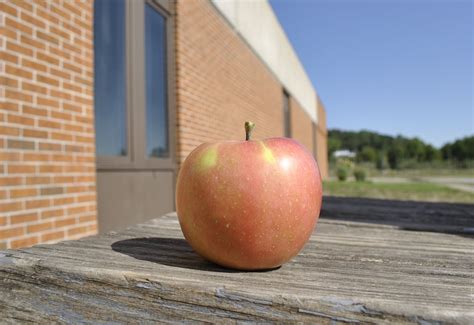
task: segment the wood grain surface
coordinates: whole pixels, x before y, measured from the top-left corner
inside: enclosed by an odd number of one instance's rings
[[[120,232],[52,245],[41,245],[26,249],[0,252],[0,323],[32,322],[37,323],[166,323],[189,322],[229,323],[240,322],[278,323],[398,323],[431,324],[445,323],[474,324],[473,257],[473,205],[441,204],[341,198],[324,198],[323,213],[315,232],[302,252],[290,262],[277,269],[260,272],[242,272],[225,269],[207,262],[194,253],[182,236],[177,219],[173,213]]]

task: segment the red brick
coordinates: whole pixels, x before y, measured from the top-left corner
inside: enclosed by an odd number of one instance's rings
[[[21,116],[19,115],[9,114],[8,117],[8,122],[14,124],[18,124],[26,126],[32,126],[35,124],[33,118]]]
[[[38,220],[38,215],[35,211],[34,213],[26,213],[10,216],[11,224],[16,224],[20,223],[33,222]]]
[[[57,143],[39,143],[39,148],[40,150],[49,151],[61,151],[62,149],[62,145]]]
[[[4,212],[17,211],[21,209],[22,207],[22,202],[8,202],[4,203],[0,203],[0,212]]]
[[[0,79],[0,84],[6,87],[15,88],[17,88],[19,83],[16,79],[4,76],[1,76]]]
[[[4,101],[0,103],[1,104],[0,109],[4,111],[18,112],[19,110],[19,104],[8,101]]]
[[[57,184],[60,183],[73,183],[75,181],[73,176],[55,176],[53,182]]]
[[[65,232],[61,230],[62,231],[57,231],[51,232],[41,235],[41,240],[42,242],[49,241],[55,241],[59,240],[64,239],[65,235]]]
[[[66,230],[54,230],[55,222],[66,215],[77,216],[58,224],[63,227],[70,228],[69,234],[77,238],[83,234],[96,232],[95,161],[93,89],[94,70],[93,63],[93,4],[73,1],[2,1],[0,9],[4,14],[3,20],[5,27],[0,29],[0,46],[7,50],[0,52],[0,59],[4,64],[4,75],[0,77],[0,82],[4,87],[0,113],[0,148],[8,148],[0,153],[0,187],[0,226],[15,229],[15,225],[23,224],[25,228],[2,234],[9,239],[0,239],[0,249],[13,246],[22,247],[45,241],[55,241],[67,237]],[[36,236],[26,236],[26,226],[28,231],[41,232]],[[77,201],[85,201],[77,208]]]
[[[39,82],[49,85],[57,87],[59,86],[59,81],[53,78],[51,78],[45,75],[39,74],[36,75],[36,80]]]
[[[72,197],[66,197],[62,198],[54,199],[53,204],[55,206],[61,206],[70,204],[74,203],[74,198]]]
[[[19,140],[8,139],[7,141],[7,145],[9,149],[15,149],[34,150],[35,148],[35,143],[31,141]]]
[[[27,56],[32,56],[33,54],[33,50],[25,46],[9,41],[6,42],[6,47],[8,51],[20,53]]]
[[[27,105],[23,105],[22,107],[23,113],[32,115],[41,116],[47,116],[48,112],[46,109],[41,108],[37,108]]]
[[[25,137],[42,138],[46,138],[48,137],[48,133],[45,131],[41,131],[34,129],[23,129],[23,136]]]
[[[55,122],[48,120],[39,120],[38,124],[40,127],[54,129],[61,129],[61,124],[57,122]]]
[[[24,189],[14,189],[10,190],[10,194],[11,198],[16,198],[29,197],[37,195],[37,191],[36,188],[28,188]]]
[[[69,134],[58,132],[52,132],[51,134],[51,138],[55,140],[64,141],[71,141],[73,140],[73,136]]]
[[[28,1],[17,1],[16,0],[15,5],[20,7],[27,11],[28,12],[33,12],[33,8],[32,4]]]
[[[52,181],[51,180],[49,176],[28,176],[30,177],[26,177],[26,184],[31,185],[44,184],[48,184]]]
[[[6,73],[13,76],[24,78],[29,80],[32,79],[33,75],[32,72],[29,71],[25,69],[7,64],[5,68]]]
[[[8,173],[13,174],[20,174],[35,173],[36,167],[32,165],[9,165],[8,168]]]
[[[79,223],[83,223],[96,221],[97,218],[96,215],[88,215],[84,216],[80,216],[79,219]]]
[[[41,106],[45,106],[53,108],[59,108],[60,106],[60,104],[58,100],[38,96],[37,99],[37,104]]]
[[[24,234],[24,227],[12,227],[12,228],[0,230],[0,239],[4,239],[13,237],[18,236],[20,236]]]
[[[60,220],[56,220],[54,223],[54,227],[57,228],[68,226],[76,224],[76,219],[75,217],[71,217],[69,218]]]
[[[30,161],[33,162],[38,162],[49,161],[50,159],[50,155],[48,154],[35,152],[31,153],[25,152],[23,154],[23,160],[26,162]]]
[[[43,166],[39,166],[39,172],[42,173],[55,173],[53,174],[61,173],[63,170],[63,166],[57,165],[41,165]]]
[[[18,63],[18,58],[16,55],[2,51],[0,51],[0,60],[11,63],[16,64]]]
[[[9,176],[5,177],[0,176],[0,186],[12,186],[19,185],[23,184],[23,181],[21,177],[13,177]]]
[[[16,136],[20,134],[20,129],[17,127],[0,126],[0,135],[5,135]]]
[[[29,247],[39,243],[39,241],[37,236],[32,236],[34,237],[28,237],[20,239],[14,240],[12,240],[11,244],[11,248],[14,249],[16,249],[24,247]]]
[[[34,233],[51,229],[53,228],[53,222],[49,221],[48,222],[38,223],[40,224],[28,225],[27,228],[27,233]]]
[[[85,226],[79,226],[81,227],[76,227],[68,230],[67,233],[68,236],[74,236],[82,233],[86,233],[88,230],[89,229]]]
[[[20,42],[23,44],[32,46],[32,47],[44,50],[46,47],[44,43],[45,42],[41,42],[30,37],[25,35],[21,35]]]
[[[30,35],[32,35],[33,31],[33,29],[25,24],[23,23],[18,22],[14,20],[9,17],[6,17],[5,20],[5,25],[8,27],[12,28],[13,30],[17,30],[23,33]]]
[[[47,88],[44,87],[37,84],[32,83],[25,81],[23,81],[22,84],[22,89],[28,91],[34,92],[36,93],[47,94]]]
[[[51,202],[47,199],[43,200],[32,200],[26,201],[26,208],[29,209],[41,208],[45,207],[49,207],[50,203]]]
[[[38,30],[36,32],[36,37],[37,37],[42,40],[48,42],[46,43],[57,44],[55,45],[59,44],[59,39],[51,34],[50,33],[46,33]]]
[[[22,20],[34,25],[39,28],[45,29],[46,25],[42,20],[36,18],[31,15],[24,12],[22,12],[20,17]]]
[[[0,161],[6,162],[7,161],[19,161],[20,159],[20,153],[16,152],[0,152]]]
[[[16,8],[10,4],[6,2],[0,2],[0,12],[8,14],[12,16],[16,17],[18,13]]]
[[[45,219],[57,217],[60,217],[64,215],[64,210],[62,209],[56,209],[52,210],[49,210],[41,212],[41,219]]]

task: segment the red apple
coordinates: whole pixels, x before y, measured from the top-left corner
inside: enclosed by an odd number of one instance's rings
[[[193,150],[182,165],[178,176],[176,194],[176,202],[180,225],[185,237],[194,250],[203,257],[215,263],[226,267],[245,270],[267,269],[277,267],[291,259],[301,250],[313,231],[319,216],[322,200],[322,188],[319,170],[316,162],[310,152],[297,142],[287,138],[271,138],[260,141],[249,140],[254,123],[246,122],[247,141],[229,141],[203,144]]]

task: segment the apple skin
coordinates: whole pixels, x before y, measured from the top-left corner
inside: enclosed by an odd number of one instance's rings
[[[302,249],[312,233],[318,220],[322,201],[322,185],[318,166],[312,155],[299,143],[289,138],[271,138],[261,141],[232,141],[202,144],[190,153],[182,165],[177,179],[176,198],[177,211],[181,228],[186,240],[197,253],[208,260],[225,267],[243,270],[258,270],[278,267],[292,258]]]

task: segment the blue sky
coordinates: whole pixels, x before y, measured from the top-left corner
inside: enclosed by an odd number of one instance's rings
[[[474,134],[473,91],[473,3],[469,0],[270,0],[271,5],[326,107],[329,127],[351,130],[368,129],[391,135],[400,134],[411,137],[416,136],[436,146],[463,136]]]

